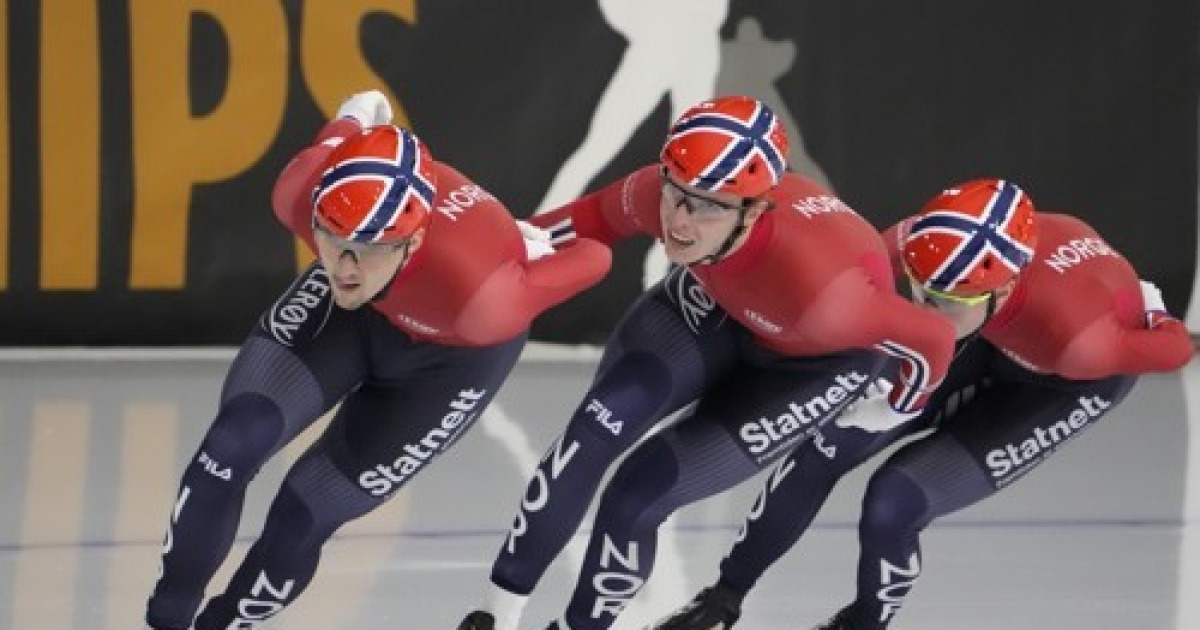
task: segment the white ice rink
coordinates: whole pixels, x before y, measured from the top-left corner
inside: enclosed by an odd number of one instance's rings
[[[1031,475],[991,500],[937,524],[923,536],[924,574],[893,627],[897,630],[1129,630],[1200,630],[1200,470],[1192,464],[1200,412],[1200,365],[1177,375],[1145,377],[1125,404]],[[0,628],[26,630],[131,630],[139,627],[144,600],[156,576],[158,550],[180,472],[211,419],[229,353],[199,352],[186,359],[106,353],[9,353],[0,360]],[[490,416],[382,510],[344,528],[326,549],[321,569],[307,593],[267,627],[276,630],[451,630],[482,594],[491,562],[533,464],[568,417],[591,375],[593,364],[587,355],[571,360],[526,359],[518,366]],[[739,630],[805,629],[835,611],[852,593],[857,550],[854,526],[866,470],[845,479],[801,546],[779,561],[749,598]],[[756,479],[727,494],[687,508],[665,526],[655,575],[618,628],[635,629],[686,600],[716,575],[716,566],[760,485]],[[554,564],[530,603],[524,628],[541,629],[565,605],[583,539]],[[255,534],[286,465],[303,447],[296,443],[252,484],[240,538],[231,560],[237,560]],[[222,585],[231,568],[228,562],[213,585]]]

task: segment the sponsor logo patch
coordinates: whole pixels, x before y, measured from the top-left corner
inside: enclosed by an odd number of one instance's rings
[[[855,371],[838,375],[825,391],[817,394],[805,401],[790,401],[785,412],[773,418],[764,416],[755,421],[743,424],[738,431],[738,436],[746,446],[749,453],[764,461],[780,451],[793,446],[804,437],[815,433],[821,424],[820,420],[831,417],[852,399],[854,393],[869,380],[868,376]]]
[[[487,390],[463,389],[448,404],[449,410],[436,425],[415,443],[406,444],[399,449],[401,454],[391,462],[379,464],[357,476],[359,485],[371,495],[379,497],[390,494],[418,472],[430,461],[444,450],[473,420],[482,409],[476,409]]]
[[[668,295],[674,304],[678,306],[688,327],[696,334],[700,334],[702,327],[717,308],[717,303],[708,293],[698,279],[688,269],[680,267],[672,271],[666,281]]]
[[[260,321],[261,328],[280,344],[289,347],[296,347],[304,344],[319,335],[327,321],[333,305],[329,277],[322,265],[314,264],[308,271],[295,280],[291,286],[272,306],[263,316]]]
[[[1032,434],[988,451],[985,460],[990,474],[1000,488],[1009,484],[1055,452],[1058,446],[1090,426],[1093,421],[1103,415],[1112,403],[1097,396],[1079,396],[1077,405],[1066,417],[1046,427],[1034,427]]]

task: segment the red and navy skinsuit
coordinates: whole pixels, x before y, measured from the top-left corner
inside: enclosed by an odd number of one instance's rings
[[[445,164],[434,163],[438,194],[423,243],[377,298],[361,309],[343,310],[333,302],[328,274],[318,262],[309,267],[264,315],[235,358],[223,388],[218,415],[184,473],[163,553],[162,575],[148,604],[147,621],[153,629],[189,629],[210,579],[228,553],[236,533],[246,486],[266,460],[337,403],[342,403],[322,437],[291,467],[267,516],[264,530],[222,593],[211,599],[194,622],[197,630],[250,626],[278,613],[304,590],[316,570],[322,545],[339,526],[378,507],[468,430],[498,390],[520,354],[533,317],[598,282],[608,270],[611,255],[605,245],[584,239],[549,256],[529,260],[520,230],[505,207],[490,193]],[[294,159],[281,174],[272,197],[277,217],[314,250],[310,194],[333,147],[360,127],[345,117],[324,127],[314,144]]]
[[[858,630],[880,630],[891,622],[921,570],[919,534],[932,520],[974,504],[998,492],[1033,469],[1119,404],[1142,373],[1173,371],[1188,363],[1194,350],[1184,324],[1160,312],[1146,312],[1137,274],[1127,261],[1090,227],[1071,215],[1041,213],[1035,258],[1022,272],[1011,294],[978,333],[964,340],[947,377],[918,421],[882,434],[831,425],[822,431],[826,449],[801,448],[781,464],[760,497],[761,514],[747,521],[741,537],[722,564],[720,584],[743,597],[765,570],[801,537],[839,477],[903,435],[933,426],[933,430],[897,450],[873,475],[867,489],[860,529],[857,599],[840,614]],[[911,219],[891,228],[884,237],[896,259]]]
[[[901,413],[916,412],[944,375],[953,351],[953,329],[943,318],[908,302],[895,292],[888,254],[877,232],[850,207],[811,180],[789,172],[768,196],[774,206],[752,225],[743,246],[715,262],[675,268],[662,283],[646,292],[625,314],[609,340],[594,381],[561,436],[551,446],[524,494],[511,531],[493,564],[492,583],[512,593],[528,594],[576,530],[608,467],[669,415],[695,400],[698,405],[678,423],[648,439],[629,454],[603,495],[578,587],[564,619],[571,628],[607,628],[652,569],[657,524],[677,508],[737,484],[783,456],[834,417],[874,378],[891,356],[901,359],[905,376],[892,401]],[[647,166],[593,194],[532,220],[564,243],[581,236],[610,243],[639,232],[662,238],[660,211],[663,189],[657,166]],[[597,572],[619,576],[597,587]]]

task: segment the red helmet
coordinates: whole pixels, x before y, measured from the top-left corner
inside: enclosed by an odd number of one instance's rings
[[[427,224],[433,208],[436,186],[431,157],[425,145],[412,133],[391,125],[382,125],[368,128],[347,138],[330,153],[320,181],[314,190],[312,199],[314,222],[341,239],[362,243],[377,243],[401,241],[410,237]]]
[[[925,288],[936,292],[966,297],[984,294],[995,290],[1016,277],[1033,256],[1037,237],[1037,225],[1033,203],[1021,189],[1010,182],[996,179],[979,179],[960,184],[944,191],[926,204],[911,227],[904,244],[903,260],[911,277]]]
[[[760,196],[777,185],[786,168],[788,141],[783,124],[763,102],[744,96],[727,96],[699,103],[685,112],[671,128],[661,153],[661,162],[675,178],[693,187],[708,191],[730,193],[747,198]]]

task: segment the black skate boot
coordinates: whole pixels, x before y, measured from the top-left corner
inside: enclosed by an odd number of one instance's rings
[[[482,611],[477,610],[468,614],[460,624],[456,630],[493,630],[495,622],[492,614]]]
[[[704,589],[690,602],[671,615],[651,626],[649,630],[729,630],[740,617],[741,596],[719,585],[715,585]]]
[[[825,622],[813,628],[813,630],[857,630],[857,626],[852,623],[850,619],[850,607],[845,607],[839,611],[831,618]]]

